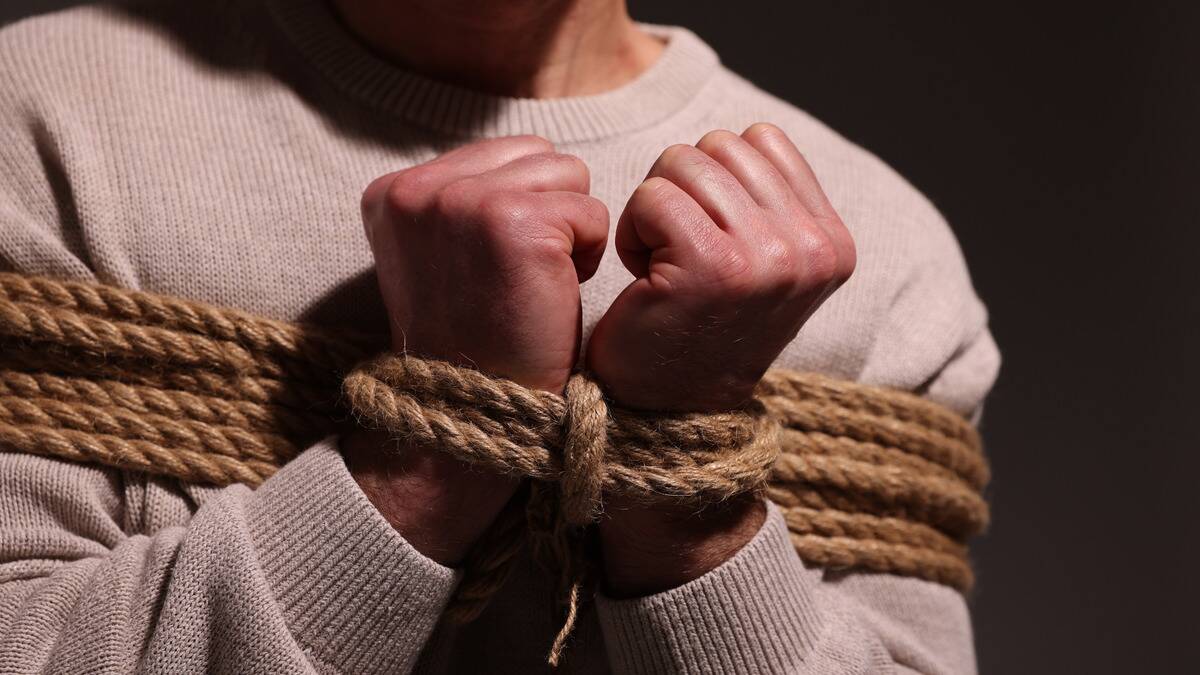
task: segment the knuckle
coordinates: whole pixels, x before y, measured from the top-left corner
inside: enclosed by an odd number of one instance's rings
[[[554,151],[554,145],[548,140],[540,136],[529,134],[510,137],[510,141],[517,145],[521,149],[531,154],[538,153],[550,153]]]
[[[672,184],[666,177],[654,176],[644,180],[636,189],[635,192],[646,195],[655,196],[662,195],[669,192]]]
[[[805,255],[814,262],[814,275],[817,280],[840,285],[850,278],[857,266],[857,252],[854,238],[839,218],[835,217],[824,222],[825,228],[814,228],[804,240],[806,248]]]
[[[583,200],[584,206],[588,213],[588,216],[597,222],[609,223],[610,215],[607,207],[604,202],[594,197],[588,196]]]
[[[675,201],[677,197],[669,180],[661,177],[650,177],[637,186],[627,203],[627,210],[637,213],[655,212],[663,209]]]
[[[702,153],[695,161],[690,169],[697,183],[704,187],[700,189],[714,189],[719,194],[734,194],[742,189],[741,183],[736,176],[715,160]]]
[[[733,145],[741,141],[740,137],[728,130],[722,129],[718,129],[709,132],[704,135],[697,144],[696,147],[706,152],[713,152],[728,148]]]
[[[430,208],[436,213],[444,215],[453,215],[462,214],[471,210],[478,201],[473,179],[464,179],[449,184],[441,188],[434,194]]]
[[[530,215],[527,202],[520,193],[508,192],[491,192],[480,199],[476,208],[480,218],[491,227],[500,230],[523,221]]]
[[[786,283],[797,281],[800,275],[798,269],[800,256],[794,243],[781,237],[770,237],[762,243],[759,257],[767,273],[772,277]]]
[[[758,291],[769,296],[788,296],[839,285],[848,279],[855,263],[853,251],[848,255],[835,236],[816,227],[802,232],[798,237],[773,236],[760,241],[755,258],[759,266]]]
[[[691,221],[695,216],[695,204],[684,192],[668,179],[660,177],[652,177],[643,182],[635,191],[628,204],[628,209],[636,213],[653,218],[658,218],[671,223],[683,223]]]
[[[425,204],[430,190],[428,174],[417,167],[400,172],[395,175],[387,189],[385,198],[388,207],[398,212],[407,213],[419,210]]]
[[[726,300],[735,302],[752,296],[757,288],[754,259],[738,246],[728,245],[721,245],[710,249],[708,257],[709,262],[708,273],[720,297]]]
[[[541,162],[553,172],[559,175],[578,178],[585,187],[590,181],[590,173],[588,167],[584,161],[577,156],[561,153],[550,152],[546,153],[539,153],[533,161]]]
[[[839,282],[843,282],[849,279],[853,274],[857,266],[857,246],[853,237],[848,230],[844,230],[844,245],[839,258]]]
[[[531,231],[519,230],[513,232],[512,238],[516,244],[513,249],[516,253],[515,258],[519,263],[526,262],[540,264],[544,264],[562,255],[563,251],[562,238],[556,237],[551,233],[540,231]]]
[[[660,162],[667,164],[674,164],[694,158],[694,153],[698,152],[693,146],[682,144],[675,144],[666,148],[660,155]]]
[[[394,179],[394,174],[389,174],[377,178],[370,182],[363,191],[360,197],[360,212],[365,215],[376,212],[381,205],[386,205],[388,197],[388,191]]]
[[[581,180],[583,187],[586,189],[590,187],[590,170],[586,163],[579,157],[572,155],[561,155],[565,158],[567,166],[566,169]]]
[[[574,155],[562,153],[549,153],[548,156],[555,165],[559,166],[562,170],[567,171],[586,173],[588,172],[588,168],[585,162],[580,158]]]
[[[636,187],[630,201],[642,206],[666,199],[673,199],[672,185],[668,179],[658,176],[654,176],[646,179]]]
[[[746,299],[772,299],[776,301],[784,301],[805,290],[807,278],[803,263],[803,257],[797,250],[795,243],[783,237],[773,237],[759,243],[755,251],[752,279],[743,290]]]
[[[668,147],[663,153],[660,162],[663,167],[670,167],[673,176],[686,177],[701,183],[714,183],[720,185],[726,183],[736,183],[736,179],[715,160],[702,150],[694,146],[679,144]]]
[[[787,136],[785,132],[776,125],[766,122],[757,122],[748,127],[744,134],[745,136],[769,141],[774,141],[787,140]]]
[[[804,276],[808,279],[808,285],[823,286],[839,281],[840,272],[838,251],[835,243],[830,236],[822,231],[809,233],[803,240],[803,258],[805,262]]]

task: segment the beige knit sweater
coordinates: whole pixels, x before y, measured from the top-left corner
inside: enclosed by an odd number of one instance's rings
[[[777,364],[918,391],[975,416],[997,372],[998,356],[953,235],[933,207],[888,167],[799,110],[764,93],[720,66],[711,49],[684,29],[650,27],[669,42],[659,62],[634,82],[604,95],[552,101],[487,97],[406,73],[371,56],[345,34],[320,0],[155,0],[152,10],[84,8],[24,21],[0,33],[0,268],[107,282],[231,306],[270,316],[365,330],[385,325],[357,209],[361,189],[377,175],[421,162],[472,137],[537,133],[588,162],[595,193],[616,216],[661,149],[720,127],[739,131],[760,119],[781,125],[805,152],[858,244],[859,264],[853,279],[819,310]],[[549,582],[525,563],[480,620],[458,631],[438,627],[438,617],[459,576],[419,554],[377,514],[348,474],[332,437],[310,449],[258,489],[190,487],[170,480],[10,453],[0,446],[0,672],[404,672],[541,671],[554,628]],[[651,597],[621,601],[596,598],[570,648],[566,672],[972,672],[975,667],[967,606],[956,591],[923,581],[876,574],[833,574],[803,568],[777,510],[737,556],[693,583]],[[610,250],[596,278],[583,286],[585,324],[590,328],[630,277]],[[805,64],[789,64],[802,79]]]

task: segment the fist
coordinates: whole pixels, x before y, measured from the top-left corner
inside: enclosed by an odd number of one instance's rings
[[[761,377],[818,306],[853,273],[856,256],[852,238],[824,194],[806,160],[781,130],[771,125],[757,123],[740,136],[728,131],[709,132],[696,146],[676,145],[665,150],[632,196],[618,222],[615,244],[622,262],[637,278],[622,292],[596,326],[588,348],[587,365],[618,403],[640,409],[709,411],[733,408],[748,400]]]
[[[561,393],[578,356],[581,330],[579,283],[594,274],[606,244],[609,221],[607,207],[589,195],[589,172],[580,159],[556,152],[547,140],[531,136],[487,140],[462,147],[424,164],[379,178],[368,187],[362,198],[363,218],[391,328],[394,349],[473,366],[490,374],[506,377],[530,387]]]

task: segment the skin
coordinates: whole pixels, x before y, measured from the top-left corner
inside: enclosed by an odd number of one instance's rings
[[[579,283],[593,275],[605,247],[609,220],[607,207],[588,195],[589,171],[580,159],[555,152],[547,140],[525,136],[484,141],[453,150],[434,161],[377,179],[363,192],[363,217],[389,319],[395,349],[469,365],[534,388],[561,393],[578,358],[581,329]],[[351,472],[384,516],[420,551],[446,565],[458,562],[519,486],[515,479],[470,468],[433,448],[407,448],[398,453],[377,433],[348,434],[342,444]]]
[[[660,41],[639,30],[630,18],[623,0],[515,0],[500,2],[493,0],[332,0],[343,21],[369,46],[386,58],[434,78],[477,90],[507,96],[539,98],[590,95],[613,89],[634,78],[652,64],[664,48]]]
[[[852,274],[855,262],[854,244],[799,151],[777,127],[759,123],[739,134],[718,129],[692,145],[666,148],[620,214],[614,242],[622,262],[636,277],[601,318],[589,343],[586,364],[618,405],[638,409],[714,411],[736,407],[750,398],[757,381],[820,303]],[[392,328],[394,349],[466,364],[535,388],[561,393],[580,352],[580,284],[595,272],[608,237],[609,213],[590,195],[588,169],[578,158],[558,153],[547,140],[525,136],[481,141],[456,149],[428,163],[378,178],[362,194],[363,219]],[[337,4],[346,23],[378,51],[407,64],[423,63],[429,73],[464,83],[487,80],[489,90],[516,95],[584,93],[620,85],[646,68],[657,53],[642,39],[618,0],[528,0],[510,3],[341,0]],[[449,566],[458,563],[518,488],[518,480],[467,466],[433,448],[397,447],[375,432],[359,431],[343,437],[342,448],[353,476],[384,517],[422,553]],[[637,505],[607,494],[599,527],[607,593],[617,596],[645,595],[677,586],[712,570],[742,548],[762,526],[766,505],[752,495],[701,511]],[[512,45],[532,30],[545,38],[496,71],[506,32]],[[464,29],[482,32],[479,40],[446,37]],[[410,44],[403,38],[412,31],[423,34]],[[422,39],[439,45],[422,52]],[[591,24],[579,17],[607,18]]]
[[[853,240],[827,200],[805,159],[783,132],[770,124],[755,124],[739,135],[721,129],[707,134],[694,146],[676,145],[665,150],[630,199],[618,223],[615,245],[624,265],[636,278],[611,305],[592,333],[586,365],[605,386],[609,395],[624,406],[649,410],[712,411],[734,408],[749,400],[759,379],[816,308],[853,273],[856,257]],[[762,500],[750,496],[697,514],[684,509],[639,507],[615,496],[606,502],[608,517],[601,520],[600,529],[608,589],[616,595],[642,595],[682,585],[723,563],[753,537],[766,512]]]

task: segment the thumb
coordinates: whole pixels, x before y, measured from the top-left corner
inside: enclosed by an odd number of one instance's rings
[[[589,195],[567,191],[533,193],[540,199],[559,217],[561,227],[571,239],[571,256],[580,284],[592,277],[598,268],[607,244],[609,225],[609,212],[603,202]]]

